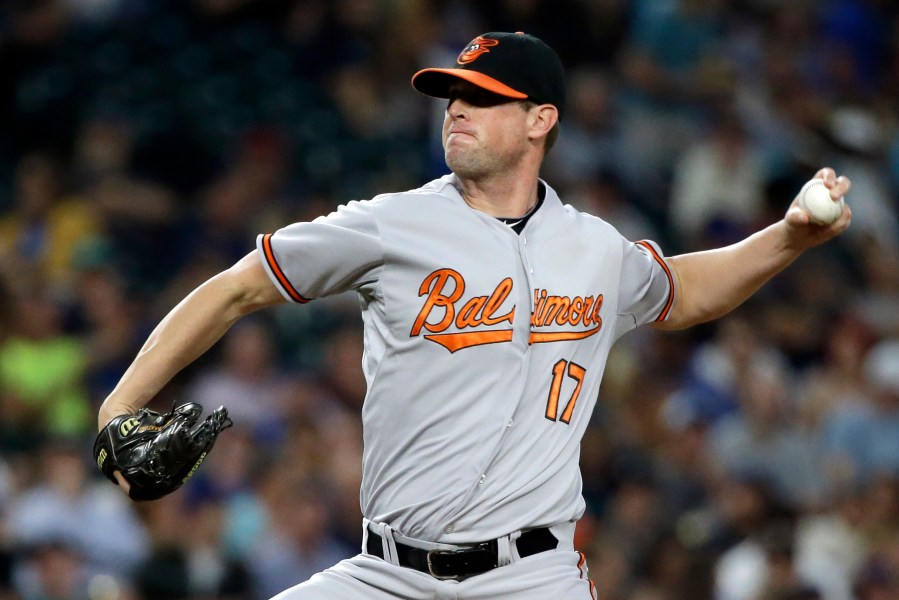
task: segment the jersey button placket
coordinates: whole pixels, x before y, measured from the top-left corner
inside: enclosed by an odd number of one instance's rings
[[[527,238],[523,233],[520,237],[520,243],[521,247],[520,252],[523,264],[528,273],[532,275],[534,272],[524,248],[522,247],[527,246]]]

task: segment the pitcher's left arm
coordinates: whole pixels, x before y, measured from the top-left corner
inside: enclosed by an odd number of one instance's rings
[[[654,327],[667,330],[682,329],[721,317],[739,306],[769,280],[784,269],[806,250],[832,239],[847,229],[851,220],[851,212],[847,203],[836,221],[826,227],[810,222],[809,216],[798,204],[798,198],[794,198],[783,219],[735,244],[717,249],[685,254],[666,259],[674,278],[677,291],[674,305],[667,319],[654,323]],[[823,168],[814,176],[823,180],[834,201],[844,198],[852,183],[846,176],[837,176],[833,169]]]

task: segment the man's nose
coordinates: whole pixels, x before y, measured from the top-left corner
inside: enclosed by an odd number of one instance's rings
[[[467,116],[470,105],[460,98],[456,98],[451,100],[450,100],[447,111],[452,118],[464,118]]]

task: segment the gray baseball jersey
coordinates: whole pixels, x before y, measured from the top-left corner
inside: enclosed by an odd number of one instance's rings
[[[286,298],[297,303],[349,290],[358,292],[364,324],[364,373],[369,386],[362,412],[364,435],[362,513],[373,522],[387,523],[409,537],[451,544],[469,543],[499,537],[512,531],[573,521],[583,514],[578,448],[596,401],[609,350],[619,336],[641,324],[666,318],[674,299],[674,283],[660,251],[652,242],[631,243],[604,221],[563,204],[547,185],[544,201],[519,235],[499,220],[467,206],[454,175],[447,175],[415,190],[351,202],[327,216],[259,236],[257,245],[268,275]]]

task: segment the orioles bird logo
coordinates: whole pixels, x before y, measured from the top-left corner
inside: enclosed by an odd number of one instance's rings
[[[486,38],[479,36],[472,41],[462,52],[457,59],[457,64],[466,64],[472,62],[483,54],[489,52],[489,47],[497,46],[499,44],[498,40]]]

